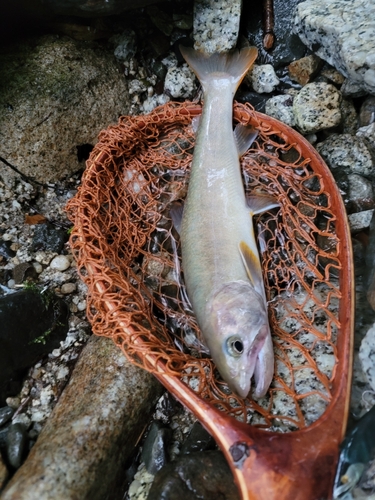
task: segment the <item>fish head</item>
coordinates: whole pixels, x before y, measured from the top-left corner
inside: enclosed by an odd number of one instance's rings
[[[247,396],[251,387],[251,382],[258,360],[258,356],[270,334],[266,302],[262,296],[256,291],[250,282],[237,281],[223,285],[218,292],[214,294],[210,303],[209,311],[212,335],[206,339],[213,360],[222,377],[233,391],[243,398]]]

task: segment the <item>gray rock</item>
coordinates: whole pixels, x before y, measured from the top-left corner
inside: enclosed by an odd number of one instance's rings
[[[52,252],[60,253],[63,249],[64,245],[68,240],[69,236],[66,230],[60,229],[49,223],[43,223],[35,226],[33,238],[32,249],[33,251],[44,250],[48,250]]]
[[[337,126],[341,121],[341,112],[340,107],[342,98],[340,93],[333,85],[323,82],[311,83],[304,86],[302,90],[294,97],[293,108],[296,126],[304,133],[311,133]]]
[[[198,421],[193,424],[192,428],[181,449],[181,454],[187,454],[209,450],[216,448],[216,443],[213,437],[205,430],[201,424]]]
[[[129,105],[127,87],[113,56],[99,46],[76,42],[66,37],[47,36],[36,39],[31,39],[24,43],[8,47],[0,56],[0,64],[2,68],[2,78],[0,82],[0,137],[2,145],[2,156],[24,173],[42,182],[55,181],[82,168],[77,155],[77,146],[96,143],[98,133],[112,122],[117,122],[119,115],[127,113]],[[0,165],[0,175],[11,177],[10,170]]]
[[[6,483],[7,480],[9,475],[9,472],[5,463],[2,457],[1,452],[0,454],[0,492],[1,492]]]
[[[147,498],[149,500],[191,500],[204,499],[239,500],[240,496],[234,482],[232,474],[228,465],[223,455],[220,451],[208,451],[188,454],[167,465],[156,474],[154,482]]]
[[[353,173],[353,174],[348,175],[349,189],[349,201],[350,211],[355,212],[365,211],[374,208],[375,204],[373,187],[371,181],[358,174]]]
[[[335,175],[335,169],[347,174],[356,173],[369,178],[374,178],[375,174],[375,167],[374,167],[371,154],[365,142],[362,138],[353,136],[349,134],[333,134],[324,141],[315,146]]]
[[[362,341],[359,352],[359,357],[363,370],[370,385],[375,392],[375,323],[368,331]]]
[[[375,123],[371,123],[371,124],[359,128],[356,133],[356,136],[363,139],[369,148],[375,158]]]
[[[195,82],[195,75],[185,63],[182,67],[172,67],[168,69],[165,80],[164,87],[164,91],[171,95],[172,97],[177,98],[192,98],[197,88]]]
[[[347,99],[343,99],[340,107],[342,119],[342,125],[341,123],[343,133],[355,134],[358,128],[358,116],[355,108],[352,101]]]
[[[215,0],[214,2],[209,0],[195,0],[194,5],[193,37],[195,41],[194,48],[207,53],[222,52],[232,49],[236,46],[238,35],[241,10],[242,3],[241,0],[233,0],[229,2],[225,0]]]
[[[292,128],[295,124],[293,109],[293,96],[289,95],[280,95],[269,98],[266,103],[265,108],[265,113],[270,116],[275,118],[288,125]]]
[[[352,233],[356,233],[362,231],[366,229],[370,226],[371,219],[375,209],[369,210],[347,215],[350,229]]]
[[[349,2],[345,0],[340,0],[321,2],[321,0],[307,0],[298,5],[295,12],[294,30],[300,37],[302,41],[320,57],[328,62],[362,89],[369,93],[375,94],[375,26],[373,20],[375,16],[375,4],[366,0],[353,0]]]
[[[375,97],[371,96],[368,96],[364,101],[361,106],[359,116],[359,125],[360,127],[364,127],[369,125],[375,122]]]
[[[0,427],[10,420],[15,412],[16,411],[12,408],[8,406],[6,406],[0,409]]]
[[[366,91],[361,88],[360,84],[354,82],[349,79],[345,79],[344,83],[343,84],[340,89],[341,92],[344,97],[350,97],[357,98],[366,95]]]
[[[154,404],[161,393],[161,387],[152,375],[128,362],[118,347],[109,339],[96,337],[92,337],[82,352],[69,383],[65,389],[26,461],[11,480],[3,493],[2,500],[40,500],[81,498],[93,500],[105,498],[109,491],[113,494],[116,475],[123,473],[124,465],[150,416]]]
[[[7,456],[9,463],[14,469],[18,469],[20,467],[25,455],[27,440],[27,435],[25,426],[19,423],[16,423],[9,426],[7,437]]]
[[[148,434],[143,446],[141,458],[145,465],[148,472],[149,473],[154,475],[167,463],[168,459],[167,447],[171,437],[171,429],[166,428],[159,421],[154,421],[151,426]]]
[[[255,91],[259,93],[271,93],[274,89],[280,82],[278,78],[272,65],[268,64],[263,65],[254,65],[248,74],[246,79],[250,80],[252,86]]]
[[[114,52],[115,57],[122,62],[128,61],[132,57],[136,54],[136,38],[134,30],[127,29],[121,35],[116,35],[109,40],[116,45]]]

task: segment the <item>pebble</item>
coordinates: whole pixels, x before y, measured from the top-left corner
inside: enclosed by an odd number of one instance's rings
[[[27,437],[26,428],[21,424],[17,423],[9,426],[9,430],[7,436],[7,455],[9,463],[13,468],[18,469],[22,463],[27,442]]]
[[[350,207],[351,211],[356,212],[363,211],[374,208],[375,203],[374,198],[374,193],[372,184],[369,180],[358,174],[348,174],[349,188],[349,199]]]
[[[359,114],[359,126],[361,127],[365,127],[375,122],[375,97],[373,96],[368,96],[364,101],[361,106]]]
[[[322,156],[335,176],[335,170],[345,174],[356,173],[372,179],[375,177],[375,167],[372,160],[372,156],[364,140],[360,137],[356,137],[349,134],[333,134],[324,141],[316,145],[316,148]]]
[[[15,409],[8,406],[5,407],[1,408],[0,409],[0,427],[10,420],[15,412]]]
[[[292,62],[288,67],[289,77],[303,86],[310,82],[311,80],[316,74],[320,67],[322,63],[320,58],[313,54]]]
[[[271,93],[280,82],[279,78],[278,78],[272,65],[268,64],[262,65],[254,65],[247,75],[246,79],[250,80],[252,86],[254,90],[259,93]]]
[[[165,428],[159,421],[154,421],[151,425],[149,432],[143,446],[141,458],[145,465],[148,472],[154,475],[166,464],[168,460],[167,447],[171,437],[171,429]]]
[[[269,98],[266,103],[265,108],[265,113],[270,116],[275,118],[289,126],[292,127],[295,125],[293,110],[293,96],[289,95],[280,95]]]
[[[296,126],[303,133],[312,133],[339,125],[341,121],[341,113],[340,106],[342,98],[340,93],[333,85],[321,82],[306,84],[300,92],[295,96],[293,104],[293,109]]]
[[[308,0],[299,3],[295,11],[294,30],[305,44],[319,56],[343,74],[347,76],[360,88],[371,94],[375,94],[375,33],[373,20],[375,16],[375,4],[366,0],[339,0],[323,2],[319,0]]]
[[[368,382],[375,392],[375,323],[367,332],[361,343],[359,351],[359,358],[364,372],[368,381]]]
[[[53,269],[60,271],[64,271],[70,267],[70,261],[68,257],[64,255],[59,255],[55,257],[54,257],[50,263],[50,267]]]
[[[164,87],[164,91],[170,94],[174,98],[192,98],[197,88],[195,82],[195,75],[185,63],[182,67],[173,67],[168,69],[165,80]]]
[[[357,233],[366,229],[369,228],[372,216],[374,212],[374,208],[370,210],[364,211],[348,215],[348,220],[350,229],[352,233]]]
[[[17,410],[21,403],[20,398],[18,397],[7,397],[6,400],[6,404],[11,408],[15,410]]]
[[[375,123],[373,123],[369,124],[369,125],[358,128],[357,133],[356,131],[356,136],[362,138],[365,142],[370,148],[372,153],[374,157],[375,155]]]
[[[122,62],[126,62],[135,55],[136,51],[136,36],[134,30],[128,29],[121,34],[111,37],[109,41],[116,45],[114,52],[115,57]]]
[[[77,288],[75,283],[64,283],[61,287],[61,293],[65,295],[70,294],[76,291],[76,287]]]
[[[241,10],[242,4],[241,0],[232,0],[229,2],[226,0],[195,0],[194,5],[193,36],[195,42],[194,47],[196,50],[200,50],[209,54],[226,51],[235,47],[238,38]]]
[[[341,103],[340,109],[342,118],[342,132],[354,135],[356,134],[358,127],[358,116],[356,110],[352,101],[347,99],[343,99]]]

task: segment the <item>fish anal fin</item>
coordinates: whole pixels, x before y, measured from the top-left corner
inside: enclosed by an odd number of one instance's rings
[[[254,127],[250,126],[246,126],[240,123],[235,126],[234,132],[234,136],[236,143],[239,156],[240,157],[245,154],[252,144],[258,135],[258,131]]]
[[[171,206],[170,211],[170,215],[172,219],[173,225],[178,233],[180,234],[181,233],[181,229],[183,213],[184,206],[183,204],[178,202],[174,202]]]
[[[252,214],[257,214],[262,213],[273,208],[281,206],[280,203],[273,197],[269,195],[263,194],[255,194],[247,196],[247,203],[250,210]]]
[[[239,245],[239,250],[244,264],[249,278],[253,285],[256,290],[263,295],[263,282],[262,273],[258,256],[254,252],[248,245],[245,241],[241,241]]]

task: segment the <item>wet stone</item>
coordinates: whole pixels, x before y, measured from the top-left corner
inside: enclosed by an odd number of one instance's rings
[[[270,116],[277,119],[291,127],[295,125],[293,110],[293,96],[289,95],[279,95],[270,98],[266,103],[265,108],[265,113]]]
[[[56,297],[49,290],[42,295],[36,290],[23,290],[0,298],[0,342],[1,346],[0,353],[0,404],[4,403],[7,396],[14,395],[20,390],[19,384],[24,374],[25,370],[43,356],[59,346],[61,341],[65,338],[68,329],[67,318],[67,306],[64,301]]]
[[[348,174],[349,188],[349,210],[353,212],[358,212],[368,210],[374,208],[375,203],[372,183],[369,180],[358,174]]]
[[[35,251],[41,250],[54,252],[59,253],[63,250],[64,245],[68,240],[69,236],[67,231],[63,229],[56,228],[53,224],[48,223],[44,224],[39,224],[35,226],[34,231],[32,246],[32,250]]]
[[[0,256],[4,257],[7,259],[14,257],[17,254],[11,248],[12,243],[13,242],[9,241],[0,240]]]
[[[367,332],[361,343],[359,353],[359,357],[363,370],[370,385],[375,392],[375,325],[373,325]]]
[[[151,425],[149,432],[143,446],[141,458],[145,465],[148,473],[155,475],[168,461],[167,447],[171,437],[171,429],[166,428],[159,421],[154,421]]]
[[[14,469],[18,469],[21,465],[25,455],[27,440],[27,434],[25,426],[21,424],[18,423],[10,425],[7,436],[7,455],[9,463]]]
[[[205,430],[201,424],[198,421],[193,424],[192,428],[181,449],[181,454],[187,454],[191,453],[198,452],[215,449],[216,443],[213,437]]]
[[[317,144],[316,148],[335,175],[335,170],[339,170],[347,174],[356,173],[371,179],[375,177],[375,168],[372,160],[372,156],[365,142],[362,138],[346,134],[333,134],[322,142]]]
[[[371,219],[375,209],[369,210],[347,215],[350,229],[352,233],[356,233],[362,231],[366,229],[370,226]]]
[[[272,65],[268,64],[263,65],[254,65],[247,76],[247,80],[250,81],[253,88],[256,92],[261,93],[271,93],[280,82],[278,78]]]
[[[205,452],[198,452],[185,455],[167,465],[156,474],[154,481],[149,493],[148,500],[182,500],[212,499],[229,500],[239,500],[240,497],[228,464],[220,451],[207,451]]]
[[[170,95],[174,98],[192,98],[196,90],[195,75],[186,64],[181,67],[172,67],[168,69],[165,79],[164,87],[164,91]]]
[[[321,82],[311,83],[304,86],[302,90],[295,96],[293,104],[293,109],[296,125],[302,133],[312,133],[339,125],[341,121],[341,113],[340,109],[341,99],[341,94],[333,85]]]
[[[12,408],[8,406],[4,406],[6,407],[0,408],[0,427],[10,420],[15,412],[16,411]]]
[[[310,82],[313,77],[315,76],[322,64],[321,59],[313,54],[292,62],[288,67],[289,75],[292,80],[296,81],[302,85],[305,85]]]
[[[359,128],[356,133],[356,136],[361,138],[363,139],[370,150],[374,158],[375,156],[375,123],[372,123],[372,124],[365,126]]]
[[[359,125],[360,127],[364,127],[369,125],[375,122],[375,97],[373,96],[368,96],[364,101],[361,106],[359,114]]]

